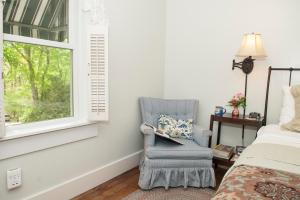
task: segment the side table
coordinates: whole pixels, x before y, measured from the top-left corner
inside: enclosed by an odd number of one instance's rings
[[[249,116],[242,117],[244,116],[236,117],[232,117],[232,115],[230,114],[226,114],[222,116],[220,116],[212,114],[210,118],[210,130],[213,131],[214,122],[218,122],[217,141],[217,145],[220,144],[221,131],[222,125],[223,123],[232,124],[242,125],[243,130],[246,126],[255,127],[256,127],[256,133],[257,135],[257,131],[262,127],[263,123],[263,117],[262,117],[259,119],[251,119],[247,117]],[[243,131],[242,137],[243,141],[244,139],[244,133]],[[211,140],[210,142],[210,147],[211,145]]]

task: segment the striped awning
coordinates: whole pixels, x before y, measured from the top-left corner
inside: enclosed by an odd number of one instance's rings
[[[12,34],[43,39],[64,42],[68,42],[68,0],[6,0],[4,7],[3,13],[4,33]]]

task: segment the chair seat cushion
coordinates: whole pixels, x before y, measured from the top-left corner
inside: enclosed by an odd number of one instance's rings
[[[185,159],[189,160],[194,159],[212,159],[213,156],[212,151],[210,148],[200,146],[192,140],[181,139],[181,142],[185,144],[184,145],[180,145],[174,144],[168,141],[165,141],[161,139],[157,139],[155,145],[146,149],[145,153],[148,158],[153,159],[181,159],[185,160]]]

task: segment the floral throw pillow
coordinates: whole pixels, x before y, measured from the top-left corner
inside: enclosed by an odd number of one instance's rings
[[[192,139],[192,137],[193,121],[192,119],[186,120],[180,120],[182,119],[177,120],[170,116],[161,114],[158,121],[158,131],[166,134],[170,136],[170,137],[177,138]]]

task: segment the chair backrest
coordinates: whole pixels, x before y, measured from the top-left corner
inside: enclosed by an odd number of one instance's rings
[[[160,114],[165,114],[173,117],[177,119],[184,119],[182,120],[192,119],[197,125],[197,120],[199,101],[197,100],[169,100],[154,98],[142,97],[139,99],[141,110],[143,123],[148,123],[156,127],[157,127],[158,121]]]

